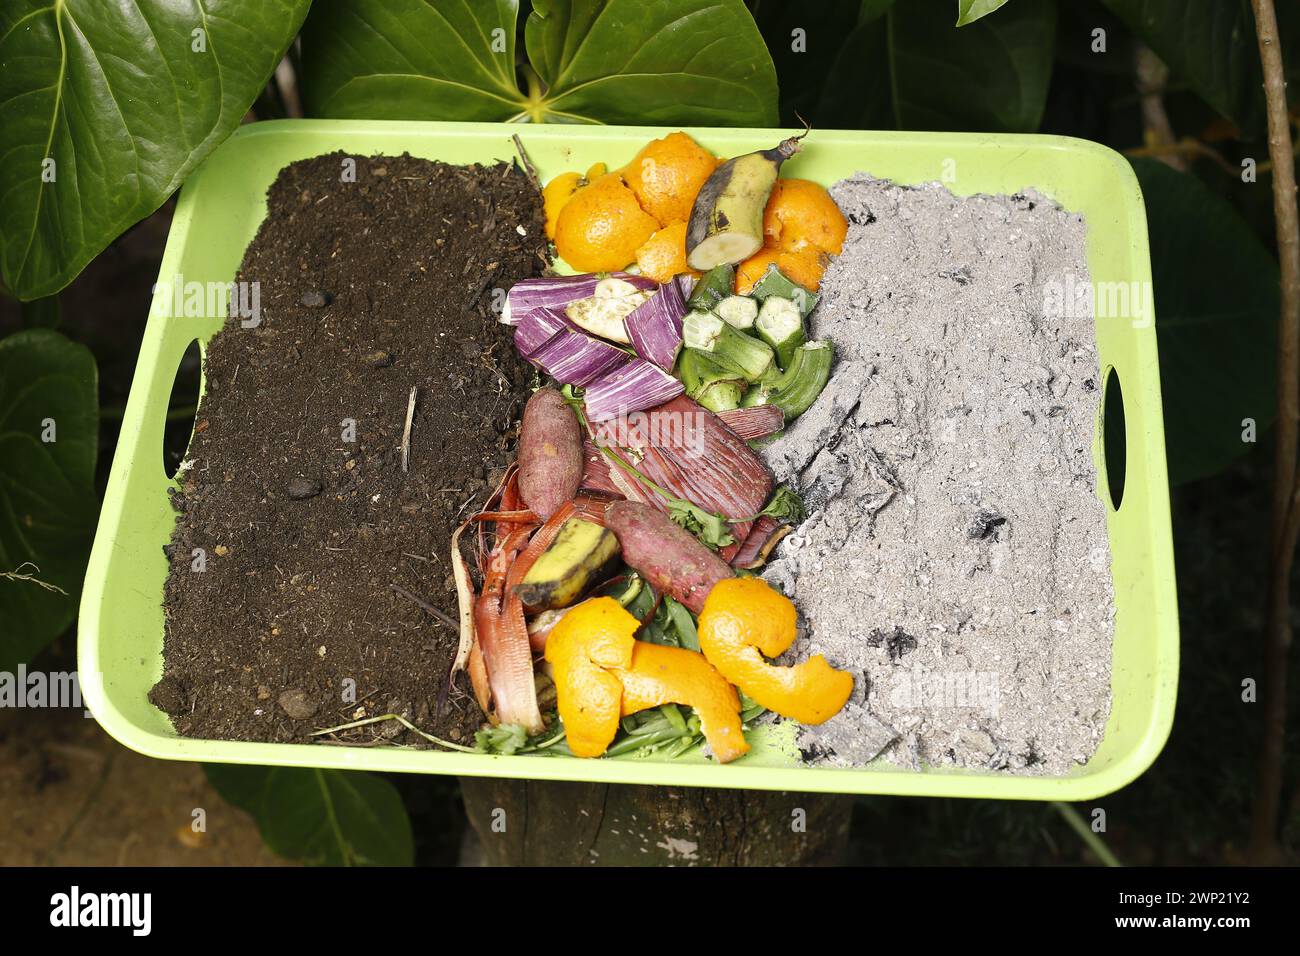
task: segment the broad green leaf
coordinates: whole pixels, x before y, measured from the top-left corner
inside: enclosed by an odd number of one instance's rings
[[[950,0],[910,0],[894,5],[887,15],[895,124],[901,129],[942,130],[1036,131],[1044,109],[1052,69],[1056,21],[1056,4],[1040,0],[1025,0],[1011,4],[998,14],[957,29],[952,23]]]
[[[519,117],[524,106],[514,70],[518,0],[325,0],[316,4],[303,31],[303,83],[309,113],[320,116],[418,120],[501,121]]]
[[[753,5],[754,16],[774,62],[779,82],[781,123],[788,126],[798,124],[797,114],[822,127],[844,125],[824,116],[818,107],[830,75],[830,66],[859,22],[862,0],[831,0],[810,4],[804,0],[760,0]],[[872,90],[852,85],[850,96],[840,89],[832,102],[839,106],[859,104],[862,96],[871,94]]]
[[[546,87],[544,99],[529,112],[533,118],[555,121],[666,125],[768,126],[777,123],[777,86],[775,69],[754,21],[740,0],[535,0],[524,33],[531,63]]]
[[[1263,131],[1265,118],[1262,78],[1254,20],[1248,0],[1103,0],[1104,3],[1169,66],[1175,78],[1185,83],[1211,107],[1251,135]],[[1276,4],[1282,48],[1287,57],[1289,80],[1300,80],[1300,9],[1293,1]]]
[[[211,783],[225,801],[255,816],[260,812],[265,789],[274,768],[252,765],[204,764],[205,773]]]
[[[74,617],[97,514],[94,481],[98,436],[97,372],[94,358],[86,348],[47,328],[18,331],[0,341],[0,672],[28,660],[69,626]]]
[[[1233,208],[1194,177],[1153,160],[1137,159],[1132,161],[1144,194],[1149,228],[1170,482],[1177,483],[1213,474],[1255,446],[1242,441],[1244,420],[1253,419],[1260,434],[1275,418],[1276,325],[1280,310],[1278,264]]]
[[[22,300],[56,293],[127,227],[156,210],[198,163],[239,124],[297,31],[311,0],[138,0],[113,4],[101,0],[6,0],[0,8],[0,162],[7,176],[0,190],[0,254],[6,286]]]
[[[582,123],[770,125],[776,122],[776,79],[772,61],[744,4],[739,0],[537,0],[525,24],[525,45],[532,65],[522,68],[526,92],[516,74],[516,27],[519,4],[514,0],[336,0],[317,4],[303,29],[304,85],[309,111],[318,116],[345,117]]]
[[[810,118],[815,125],[836,127],[1025,132],[1037,129],[1045,106],[1055,48],[1056,6],[1043,0],[1021,0],[996,14],[959,27],[953,24],[951,0],[861,0],[853,27],[837,24],[842,39],[837,45],[829,40],[818,55],[830,57]],[[760,21],[771,44],[779,43],[786,23],[760,7]],[[787,57],[782,56],[783,77],[800,78]],[[785,19],[796,23],[801,16],[797,3],[789,3]],[[801,94],[786,87],[787,101]]]
[[[1008,0],[958,0],[958,15],[957,26],[965,26],[995,11],[1005,4]],[[1034,0],[1027,0],[1027,2],[1034,2]]]
[[[819,126],[874,129],[896,128],[893,100],[894,92],[891,70],[892,63],[888,14],[895,0],[863,0],[856,25],[846,34],[842,45],[832,61],[813,117]]]
[[[279,855],[314,865],[369,865],[410,866],[413,861],[413,838],[409,819],[397,790],[383,777],[363,772],[209,764],[205,768],[210,781],[224,799],[253,815],[268,846]]]

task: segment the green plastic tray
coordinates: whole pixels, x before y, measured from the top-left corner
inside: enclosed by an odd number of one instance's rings
[[[1111,317],[1097,328],[1102,381],[1113,367],[1122,385],[1126,426],[1127,486],[1117,511],[1106,494],[1100,414],[1093,444],[1101,497],[1106,500],[1117,613],[1112,672],[1113,704],[1103,742],[1091,761],[1066,777],[1040,777],[953,770],[913,772],[883,764],[857,770],[800,767],[786,732],[764,730],[747,758],[723,767],[697,754],[673,761],[650,758],[582,759],[187,739],[177,735],[146,695],[161,673],[164,623],[161,606],[167,563],[162,551],[174,524],[161,452],[165,417],[178,363],[192,341],[203,343],[222,326],[223,316],[167,318],[157,296],[153,302],[110,476],[80,606],[79,668],[102,679],[85,681],[90,709],[108,733],[133,750],[161,758],[237,763],[646,784],[963,797],[1081,800],[1108,793],[1132,781],[1155,760],[1171,728],[1177,680],[1177,614],[1155,329],[1150,325]],[[516,155],[510,134],[519,133],[543,180],[563,170],[627,162],[643,142],[666,132],[657,128],[347,121],[276,121],[243,126],[202,165],[181,192],[160,272],[162,280],[181,274],[187,282],[230,281],[266,212],[265,194],[280,169],[290,162],[339,149],[357,155],[402,153],[455,163],[509,160]],[[1151,277],[1143,200],[1130,166],[1119,154],[1090,142],[1051,136],[975,135],[816,130],[810,148],[787,164],[784,172],[827,184],[861,170],[906,184],[949,178],[957,193],[1013,193],[1031,186],[1086,217],[1088,262],[1093,281],[1149,283]],[[687,131],[721,156],[773,145],[784,135],[772,130],[704,128]]]

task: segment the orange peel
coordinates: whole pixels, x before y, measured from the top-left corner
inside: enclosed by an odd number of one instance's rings
[[[636,252],[636,261],[640,274],[664,284],[679,274],[699,275],[690,269],[686,260],[686,241],[687,224],[681,220],[670,224],[655,232]]]
[[[634,193],[616,172],[599,176],[575,190],[559,209],[556,217],[554,238],[557,254],[578,272],[602,272],[620,270],[635,260],[637,251],[661,226],[656,219],[641,208]]]
[[[607,168],[605,163],[595,163],[584,174],[576,172],[567,172],[559,174],[546,184],[542,192],[545,217],[545,232],[548,239],[554,240],[559,213],[563,207],[577,190],[597,178],[606,174]]]
[[[825,260],[822,254],[811,248],[806,248],[796,252],[766,246],[736,267],[735,292],[739,295],[748,294],[765,273],[771,264],[775,264],[787,278],[811,291],[818,289],[825,267]]]
[[[625,716],[647,709],[673,703],[691,706],[700,719],[701,728],[714,755],[720,763],[727,763],[747,753],[750,746],[744,738],[738,694],[722,675],[700,654],[694,651],[638,641],[635,646],[630,667],[618,672],[623,688],[621,713]]]
[[[570,750],[578,757],[594,757],[602,755],[617,734],[623,688],[620,678],[609,668],[629,668],[632,664],[638,620],[612,598],[602,597],[583,602],[567,612],[549,633],[544,657],[551,665],[558,698],[558,708]]]
[[[558,175],[548,182],[542,191],[542,195],[545,217],[545,230],[547,238],[553,240],[555,236],[556,224],[560,212],[564,205],[582,184],[582,175],[577,172],[566,172]]]
[[[763,224],[766,246],[792,252],[807,250],[836,255],[841,252],[847,232],[847,221],[838,206],[825,188],[810,180],[786,178],[777,180],[765,208]]]
[[[765,708],[805,724],[820,724],[842,709],[853,689],[852,674],[832,668],[821,654],[791,667],[773,666],[764,658],[774,658],[785,652],[795,640],[797,616],[793,603],[758,577],[736,577],[717,582],[706,599],[698,621],[699,642],[705,657],[724,677]]]
[[[697,195],[701,187],[718,166],[719,160],[686,133],[678,131],[647,143],[621,171],[623,178],[643,209],[658,220],[660,226],[689,219]]]
[[[612,597],[591,598],[567,612],[548,635],[544,657],[551,666],[569,749],[578,757],[601,756],[615,737],[620,717],[670,702],[694,707],[709,745],[720,762],[732,761],[748,751],[739,714],[741,704],[735,691],[700,653],[637,641],[634,636],[641,623]]]

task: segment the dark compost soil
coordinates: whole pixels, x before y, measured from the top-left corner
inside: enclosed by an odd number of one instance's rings
[[[484,501],[513,454],[519,416],[533,377],[492,312],[495,291],[542,270],[546,263],[540,194],[514,165],[457,167],[406,157],[357,158],[355,182],[342,181],[345,155],[332,154],[288,165],[268,192],[269,214],[246,253],[238,279],[260,283],[261,324],[244,329],[236,316],[210,342],[205,361],[206,388],[183,476],[165,596],[164,676],[149,695],[183,735],[208,738],[301,742],[311,731],[389,712],[402,713],[427,732],[462,740],[483,720],[471,695],[458,686],[438,706],[458,644],[458,632],[394,589],[395,584],[456,619],[458,605],[447,551],[455,525]],[[418,744],[419,738],[390,721],[351,732],[350,740],[389,738]],[[418,388],[406,473],[401,451],[409,394]],[[195,549],[203,549],[206,568],[196,572]]]

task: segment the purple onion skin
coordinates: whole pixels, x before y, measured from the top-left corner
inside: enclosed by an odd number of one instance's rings
[[[591,421],[600,422],[658,406],[682,393],[684,388],[681,382],[652,363],[642,359],[633,359],[624,366],[590,385],[584,394],[587,416]]]
[[[628,360],[627,354],[614,346],[575,330],[568,330],[556,337],[529,360],[561,383],[584,387],[626,364]]]
[[[670,370],[675,362],[682,340],[683,318],[687,312],[686,301],[679,286],[674,281],[661,286],[657,293],[631,313],[624,322],[634,348],[639,356],[652,362],[666,370]]]
[[[515,345],[521,356],[529,360],[540,352],[560,334],[570,327],[563,312],[550,308],[537,308],[530,311],[515,324]]]
[[[500,320],[505,324],[516,326],[524,315],[537,308],[549,308],[562,310],[572,302],[591,296],[600,280],[607,277],[620,278],[641,290],[652,289],[658,284],[647,277],[621,272],[606,275],[596,274],[585,274],[570,276],[548,276],[521,280],[512,287],[507,295],[507,309]]]

